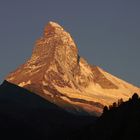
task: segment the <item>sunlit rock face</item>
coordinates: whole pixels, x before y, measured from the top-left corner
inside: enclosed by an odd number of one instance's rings
[[[111,104],[121,98],[127,100],[135,92],[140,93],[140,89],[106,72],[99,67],[89,65],[86,60],[79,56],[77,47],[72,38],[70,34],[63,29],[59,24],[53,22],[49,22],[45,28],[44,32],[42,37],[36,41],[31,58],[24,64],[19,67],[18,69],[11,73],[7,76],[6,80],[10,82],[25,88],[60,106],[69,111],[76,113],[83,113],[87,114],[100,115],[104,106]]]

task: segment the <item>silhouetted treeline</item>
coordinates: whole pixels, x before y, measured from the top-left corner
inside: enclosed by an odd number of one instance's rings
[[[115,102],[111,105],[107,106],[104,107],[103,112],[104,113],[105,113],[110,110],[113,110],[117,107],[121,107],[119,106],[123,105],[124,102],[122,98],[117,101],[119,102]],[[139,99],[139,97],[137,93],[134,93],[132,97],[133,98],[129,98],[129,101],[134,101],[134,102]]]
[[[119,99],[117,103],[115,101],[112,105],[106,106],[104,107],[103,112],[104,113],[108,112],[107,111],[115,109],[117,107],[118,107],[123,104],[123,99],[121,99],[123,98]]]
[[[87,137],[87,140],[129,140],[127,139],[135,140],[139,140],[140,138],[140,99],[137,93],[135,93],[128,101],[124,102],[123,101],[122,99],[117,102],[119,103],[114,103],[108,108],[109,107],[104,107],[104,111],[102,115],[98,120],[95,126],[90,126],[83,131],[84,132],[83,135],[84,138]],[[80,133],[79,134],[80,136]]]

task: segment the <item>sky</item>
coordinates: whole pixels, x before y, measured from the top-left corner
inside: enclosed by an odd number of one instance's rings
[[[117,76],[131,83],[140,87],[140,0],[0,0],[0,82],[2,82],[8,73],[16,69],[20,65],[24,63],[31,55],[35,40],[41,37],[45,26],[49,21],[53,21],[58,23],[66,29],[71,34],[75,41],[79,50],[79,54],[87,60],[91,64],[97,65],[101,67],[105,70],[112,74]]]

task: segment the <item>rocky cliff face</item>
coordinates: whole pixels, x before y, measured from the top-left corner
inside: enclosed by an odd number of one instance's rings
[[[126,82],[115,77],[96,66],[92,66],[87,63],[85,59],[84,59],[78,55],[78,50],[70,34],[64,30],[61,26],[53,22],[49,22],[45,28],[43,36],[37,40],[31,57],[26,63],[22,65],[16,70],[8,75],[6,79],[8,81],[32,91],[46,99],[64,108],[69,111],[76,112],[91,113],[89,114],[99,115],[101,114],[103,106],[108,105],[117,100],[121,98],[125,100],[129,98],[134,92],[140,93],[140,89]]]

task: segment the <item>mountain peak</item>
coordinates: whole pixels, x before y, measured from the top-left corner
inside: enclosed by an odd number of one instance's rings
[[[63,29],[60,25],[54,22],[49,22],[45,28],[44,33],[44,34],[41,38],[36,41],[35,47],[33,51],[31,59],[29,62],[33,62],[33,61],[38,64],[37,60],[42,63],[51,65],[54,64],[55,66],[56,62],[62,67],[62,65],[66,69],[70,70],[75,68],[77,64],[78,54],[78,50],[75,43],[70,34]],[[39,59],[36,59],[37,58]]]
[[[49,21],[45,28],[44,32],[44,36],[47,37],[50,35],[55,34],[59,34],[64,31],[63,27],[61,27],[58,23],[50,21],[50,23]]]
[[[57,28],[63,29],[58,23],[51,21],[50,22],[49,20],[48,25],[52,27]]]

